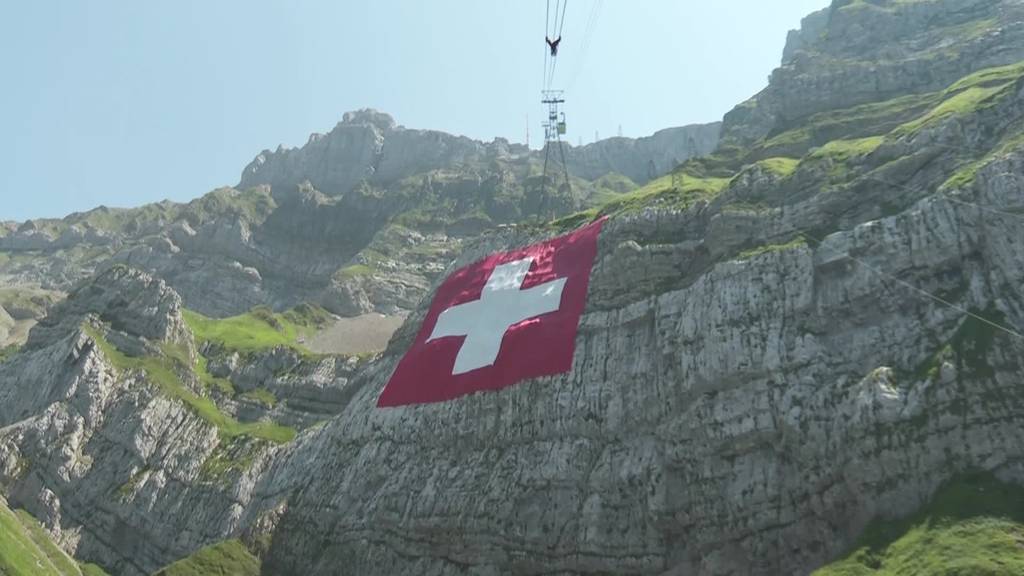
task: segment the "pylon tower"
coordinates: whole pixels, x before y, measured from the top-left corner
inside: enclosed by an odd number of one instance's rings
[[[544,90],[542,94],[542,103],[548,107],[548,116],[546,121],[543,125],[545,134],[543,177],[538,214],[542,216],[553,216],[554,206],[550,206],[549,180],[556,189],[563,186],[567,193],[571,193],[571,187],[563,142],[560,137],[566,133],[566,126],[565,115],[560,108],[565,101],[561,90]],[[564,183],[560,186],[556,184],[560,178],[564,178]]]

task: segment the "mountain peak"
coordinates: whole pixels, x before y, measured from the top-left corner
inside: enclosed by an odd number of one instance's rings
[[[391,115],[369,108],[361,109],[344,113],[341,124],[352,125],[371,125],[383,131],[390,131],[395,129],[397,125],[394,119]]]

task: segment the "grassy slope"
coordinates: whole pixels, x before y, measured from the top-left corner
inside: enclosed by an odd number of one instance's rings
[[[202,549],[190,556],[174,563],[160,570],[155,576],[260,576],[260,562],[237,540],[228,540]]]
[[[283,314],[276,314],[263,307],[256,308],[245,314],[223,319],[213,319],[189,310],[184,310],[184,318],[195,336],[197,343],[208,342],[216,344],[226,351],[252,352],[280,346],[288,347],[304,354],[311,354],[309,350],[298,344],[298,337],[309,336],[327,321],[327,313],[320,308],[308,305],[301,305]]]
[[[1006,576],[1024,574],[1024,488],[1005,484],[987,475],[975,475],[953,481],[942,488],[927,506],[911,517],[899,520],[877,520],[871,523],[846,557],[814,572],[814,576]]]
[[[678,168],[675,186],[671,174],[655,180],[636,190],[615,197],[594,208],[565,217],[552,223],[556,230],[569,229],[605,215],[613,216],[653,207],[684,208],[701,200],[710,201],[727,189],[734,177],[753,163],[782,177],[788,177],[803,169],[813,171],[823,162],[829,163],[828,177],[831,182],[841,182],[852,178],[847,166],[870,154],[887,140],[911,136],[947,118],[973,114],[992,106],[1015,92],[1018,82],[1024,81],[1024,62],[981,70],[958,81],[945,90],[929,94],[899,97],[891,100],[813,115],[749,149],[723,146],[712,155],[688,161]],[[1017,133],[1008,135],[993,151],[978,150],[980,159],[972,159],[958,172],[951,177],[947,185],[964,186],[970,184],[977,170],[998,156],[1024,144],[1024,137]]]
[[[80,565],[56,545],[35,519],[21,510],[13,512],[0,502],[0,575],[7,576],[106,576],[105,572],[96,565]]]
[[[90,326],[86,325],[82,327],[90,337],[96,341],[101,351],[118,370],[143,370],[149,379],[160,387],[161,391],[171,397],[181,401],[200,417],[217,428],[222,437],[229,439],[244,435],[280,443],[288,442],[296,436],[296,431],[292,428],[269,422],[242,423],[223,413],[210,398],[198,395],[182,383],[180,377],[176,371],[181,369],[180,360],[171,353],[161,356],[129,357],[114,346],[98,331]]]

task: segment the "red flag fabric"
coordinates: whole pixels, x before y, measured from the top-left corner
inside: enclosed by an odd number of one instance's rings
[[[569,234],[513,251],[493,254],[452,274],[439,287],[415,341],[400,362],[378,399],[378,408],[446,401],[477,392],[504,388],[526,379],[567,372],[571,369],[578,323],[584,306],[603,219]]]

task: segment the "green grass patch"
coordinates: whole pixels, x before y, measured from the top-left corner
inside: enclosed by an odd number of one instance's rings
[[[270,391],[264,388],[257,388],[241,394],[241,398],[253,401],[261,404],[268,408],[273,408],[277,402],[276,396]]]
[[[884,142],[884,138],[880,136],[869,137],[851,140],[834,140],[829,142],[823,146],[816,149],[809,154],[810,159],[828,158],[836,162],[846,162],[853,158],[867,155],[874,151]]]
[[[758,156],[783,154],[789,156],[803,155],[813,147],[838,139],[852,140],[888,133],[902,124],[918,117],[940,103],[942,98],[942,92],[905,96],[881,102],[865,104],[845,109],[822,112],[801,121],[799,125],[771,137],[754,150]]]
[[[204,548],[188,557],[173,563],[157,572],[154,576],[259,576],[261,569],[260,561],[248,551],[239,540],[234,539],[218,543]]]
[[[109,576],[109,574],[99,566],[95,564],[90,563],[80,564],[81,573],[82,571],[83,576]]]
[[[869,154],[878,148],[884,141],[884,137],[876,136],[852,140],[834,140],[822,146],[811,151],[802,162],[812,163],[817,162],[828,162],[830,166],[828,174],[831,182],[842,182],[849,179],[852,162]]]
[[[712,201],[729,182],[730,178],[699,178],[681,173],[674,182],[671,174],[652,181],[639,189],[605,204],[598,209],[597,216],[613,216],[642,210],[651,207],[684,209],[693,205],[700,201]]]
[[[593,221],[599,216],[597,207],[580,212],[555,220],[550,223],[550,227],[558,232],[565,232],[570,231],[585,225]]]
[[[612,200],[601,205],[548,222],[540,224],[540,228],[546,231],[556,233],[569,231],[589,223],[603,216],[614,217],[623,214],[640,211],[646,208],[677,209],[689,207],[701,200],[708,201],[714,199],[729,182],[730,178],[699,178],[686,174],[682,174],[673,181],[672,175],[663,176],[628,194],[616,194]]]
[[[1013,152],[1024,146],[1024,133],[1017,133],[1002,141],[980,159],[969,163],[963,166],[941,185],[940,190],[962,190],[972,186],[977,176],[978,171],[987,165],[1008,153]]]
[[[53,566],[59,574],[76,574],[80,572],[77,562],[64,552],[51,538],[36,519],[23,510],[17,510],[15,513],[33,542],[45,555],[49,564]]]
[[[801,235],[788,242],[780,244],[762,245],[749,250],[746,250],[737,255],[737,260],[748,260],[765,254],[784,251],[808,246],[806,238]]]
[[[268,188],[256,188],[244,191],[228,188],[220,188],[190,202],[182,208],[183,216],[195,223],[201,223],[230,215],[249,222],[259,223],[264,221],[276,208],[276,204],[271,195]]]
[[[332,315],[326,310],[319,306],[307,303],[302,303],[283,313],[281,315],[285,320],[300,328],[314,328],[318,329],[324,327],[330,323],[333,319]]]
[[[129,357],[114,346],[97,330],[88,324],[84,324],[83,329],[97,344],[103,354],[119,371],[143,371],[151,382],[157,385],[164,394],[182,402],[202,419],[216,427],[222,438],[229,439],[244,435],[264,439],[278,443],[286,443],[295,437],[296,431],[292,428],[269,422],[242,423],[223,413],[210,398],[198,395],[184,385],[176,371],[181,369],[180,358],[161,356]]]
[[[1007,85],[988,87],[971,87],[947,99],[928,113],[917,119],[903,125],[893,132],[899,136],[916,133],[925,127],[938,121],[953,116],[958,116],[972,113],[985,106],[990,104],[1006,93]]]
[[[974,87],[987,87],[996,86],[1000,87],[1012,82],[1019,80],[1024,74],[1024,61],[1017,63],[984,69],[966,76],[950,86],[946,92],[951,93]]]
[[[364,264],[353,264],[340,269],[335,273],[333,277],[336,281],[343,282],[358,278],[372,275],[375,270],[369,266]]]
[[[911,134],[936,121],[953,115],[969,113],[986,106],[1001,97],[1011,84],[1024,76],[1024,62],[980,71],[963,78],[944,90],[923,94],[907,95],[880,102],[868,103],[845,109],[820,112],[787,127],[781,132],[772,135],[750,152],[753,157],[802,155],[812,148],[834,140],[851,140],[891,133],[895,136]],[[989,29],[991,21],[970,23],[971,29]]]
[[[133,474],[128,480],[118,488],[118,494],[124,499],[131,495],[142,481],[148,477],[150,471],[148,467],[146,467]]]
[[[847,556],[814,572],[814,576],[1006,576],[1024,574],[1024,488],[1003,483],[988,474],[973,474],[951,481],[938,491],[929,504],[910,517],[898,520],[875,519],[865,530]]]
[[[200,469],[199,477],[201,481],[225,484],[229,481],[231,472],[243,472],[251,467],[262,445],[260,441],[240,438],[218,445],[208,458],[204,461]]]
[[[935,122],[949,117],[969,114],[990,106],[1011,92],[1013,86],[1024,74],[1024,62],[1011,65],[986,69],[965,77],[952,85],[942,93],[943,98],[941,102],[925,114],[916,119],[906,123],[894,130],[894,134],[900,136],[914,133]]]
[[[0,348],[0,362],[3,362],[9,358],[15,355],[19,351],[20,345],[12,344],[7,346]]]
[[[199,354],[194,369],[205,389],[212,390],[216,390],[227,396],[235,396],[236,390],[232,382],[226,378],[216,377],[209,373],[208,368],[209,359]]]
[[[258,307],[245,314],[221,319],[210,318],[190,310],[183,310],[183,317],[194,335],[197,343],[209,342],[217,345],[225,351],[250,352],[264,350],[280,346],[288,347],[306,354],[311,354],[308,350],[297,343],[298,336],[315,331],[316,325],[298,324],[294,321],[298,316],[285,314],[276,314],[264,307]]]
[[[758,161],[754,164],[781,177],[786,177],[795,172],[800,161],[797,159],[782,157],[773,157]]]
[[[6,506],[0,503],[0,575],[9,576],[108,576],[101,568],[92,564],[80,565],[57,545],[39,523],[24,510],[12,511]]]
[[[230,380],[212,376],[208,370],[208,359],[200,354],[193,365],[190,361],[188,351],[181,345],[169,343],[162,343],[160,347],[163,354],[171,363],[175,373],[180,373],[191,370],[199,379],[206,390],[215,389],[228,396],[232,396],[237,392]]]

